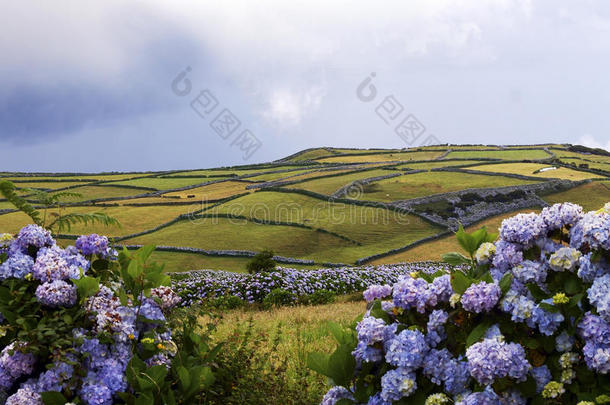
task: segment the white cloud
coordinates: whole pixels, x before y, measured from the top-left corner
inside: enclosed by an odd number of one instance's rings
[[[314,86],[307,89],[296,91],[288,89],[276,89],[269,94],[267,102],[267,108],[261,113],[270,123],[283,129],[296,126],[311,112],[315,112],[319,107],[326,93],[325,86]]]
[[[579,144],[593,148],[599,148],[604,149],[608,151],[610,151],[610,140],[605,140],[600,141],[596,139],[596,138],[589,134],[585,134],[578,139],[577,144]]]

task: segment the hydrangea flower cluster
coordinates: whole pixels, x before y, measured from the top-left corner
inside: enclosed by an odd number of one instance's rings
[[[369,310],[356,327],[357,341],[352,354],[356,361],[353,381],[340,392],[353,403],[388,404],[405,398],[427,404],[455,403],[460,405],[503,404],[526,405],[532,399],[557,403],[603,403],[610,388],[610,206],[599,211],[586,213],[578,205],[566,203],[544,208],[540,214],[519,214],[502,222],[498,241],[492,244],[482,242],[475,251],[472,267],[458,275],[444,272],[404,274],[392,285],[369,286],[365,292]],[[368,401],[355,401],[364,394]]]
[[[6,260],[0,264],[0,278],[4,290],[13,292],[14,296],[23,295],[22,306],[32,301],[35,308],[40,308],[37,317],[51,317],[56,324],[63,322],[68,335],[62,337],[62,343],[38,341],[38,347],[28,341],[15,341],[12,330],[20,327],[11,322],[11,335],[0,336],[4,343],[0,355],[0,398],[6,399],[6,404],[43,405],[41,393],[58,391],[70,396],[73,402],[89,405],[109,405],[118,401],[118,394],[128,391],[126,368],[134,354],[148,349],[145,364],[168,366],[177,351],[163,313],[180,302],[180,297],[168,287],[152,288],[150,298],[143,298],[137,307],[128,299],[121,300],[116,292],[117,284],[100,285],[89,297],[82,297],[76,284],[91,272],[90,264],[94,257],[113,259],[115,253],[109,248],[107,238],[96,235],[81,236],[76,245],[63,249],[56,244],[49,232],[35,225],[28,225],[13,239],[1,238],[8,241]],[[41,344],[55,349],[40,348]]]

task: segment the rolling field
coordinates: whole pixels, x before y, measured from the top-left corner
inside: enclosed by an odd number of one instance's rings
[[[610,199],[610,178],[575,167],[539,172],[554,163],[534,163],[530,160],[553,159],[543,148],[548,147],[565,164],[588,164],[591,169],[606,170],[610,165],[610,157],[576,152],[567,145],[550,144],[521,150],[515,146],[499,147],[491,145],[440,145],[406,150],[372,149],[317,148],[270,163],[257,165],[158,172],[81,174],[3,173],[0,178],[17,181],[17,187],[33,187],[51,190],[72,186],[67,191],[83,194],[82,198],[64,198],[64,203],[78,205],[62,207],[61,213],[85,213],[102,212],[119,220],[122,226],[75,226],[65,233],[77,235],[83,232],[92,232],[122,238],[142,231],[145,235],[119,240],[118,244],[151,244],[208,250],[246,250],[254,253],[267,248],[287,258],[313,260],[315,264],[283,266],[302,268],[319,268],[328,263],[353,264],[374,255],[374,264],[405,261],[436,260],[441,252],[457,249],[452,237],[435,239],[396,254],[389,253],[447,230],[445,222],[423,218],[421,214],[447,218],[447,202],[427,204],[417,212],[400,213],[387,204],[428,196],[441,199],[445,193],[470,189],[470,193],[507,186],[546,185],[552,178],[564,179],[563,188],[539,193],[539,204],[569,201],[580,204],[587,210],[597,209]],[[166,270],[172,272],[204,268],[244,272],[248,257],[210,256],[195,253],[155,251],[154,259],[167,263]],[[14,233],[31,220],[23,214],[11,211],[13,205],[0,200],[0,232]],[[400,176],[372,181],[353,188],[339,201],[327,198],[351,183],[392,174]],[[483,225],[494,228],[511,213],[499,214],[495,211],[470,229]],[[463,165],[482,174],[429,170]],[[276,181],[288,181],[284,192],[268,189]],[[480,199],[471,196],[460,204],[478,204]],[[180,215],[198,212],[196,219],[179,219]],[[502,175],[523,175],[540,179],[525,180]],[[105,199],[103,205],[95,205],[88,200]],[[408,169],[427,171],[404,175]],[[540,210],[534,206],[519,211]],[[190,188],[204,182],[215,183]],[[153,230],[158,226],[172,222],[168,226]]]
[[[557,178],[576,181],[578,180],[598,178],[603,178],[603,176],[581,171],[579,171],[563,167],[557,167],[553,169],[537,172],[542,169],[547,169],[555,167],[555,166],[545,164],[527,163],[507,163],[503,164],[494,164],[477,166],[469,168],[471,170],[495,172],[496,173],[509,173],[535,177],[548,178]]]
[[[455,191],[471,188],[483,188],[530,184],[534,181],[522,180],[513,178],[498,176],[492,176],[453,172],[429,172],[425,173],[416,173],[388,179],[381,180],[370,184],[364,187],[364,194],[358,198],[365,200],[389,202],[391,201],[402,200]]]

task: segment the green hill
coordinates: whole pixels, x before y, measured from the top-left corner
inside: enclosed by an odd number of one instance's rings
[[[166,263],[169,272],[206,268],[242,271],[249,257],[262,249],[272,249],[282,262],[298,268],[309,268],[336,264],[387,263],[438,259],[439,252],[450,250],[453,238],[446,238],[458,221],[471,228],[484,224],[495,229],[509,213],[533,211],[556,202],[569,201],[583,205],[588,210],[598,208],[610,199],[610,157],[602,151],[562,144],[525,146],[463,145],[440,145],[400,150],[386,149],[312,148],[271,163],[244,166],[144,173],[3,173],[0,177],[14,182],[27,200],[30,187],[55,192],[64,190],[80,193],[82,197],[66,199],[64,212],[103,212],[120,220],[122,227],[73,227],[69,234],[59,235],[61,240],[67,241],[86,231],[110,235],[118,245],[154,244],[159,246],[155,256]],[[0,200],[0,232],[15,232],[29,221],[25,215],[14,211],[8,202]]]

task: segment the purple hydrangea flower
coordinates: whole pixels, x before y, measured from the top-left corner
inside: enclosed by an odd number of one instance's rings
[[[34,355],[30,353],[24,353],[20,351],[22,346],[13,342],[4,348],[0,354],[0,366],[4,370],[14,379],[18,378],[25,375],[30,375],[34,370],[34,366],[36,362],[36,359]]]
[[[541,393],[544,388],[546,384],[552,380],[552,376],[549,368],[545,365],[539,367],[535,367],[530,370],[530,373],[535,380],[537,389],[537,393]]]
[[[371,316],[367,316],[360,321],[356,327],[356,329],[358,336],[358,340],[366,345],[372,345],[379,342],[383,342],[385,335],[386,323],[382,320]]]
[[[113,401],[112,397],[112,393],[109,387],[99,383],[87,383],[81,388],[80,393],[81,398],[86,404],[91,405],[112,405]]]
[[[478,313],[490,311],[497,303],[501,295],[501,291],[498,285],[494,283],[487,283],[482,281],[480,282],[469,286],[461,297],[461,303],[466,311]]]
[[[37,287],[35,294],[39,302],[44,305],[52,308],[61,307],[71,307],[76,303],[77,297],[77,289],[75,285],[71,283],[68,283],[62,280],[57,280],[50,282],[46,282]]]
[[[98,255],[102,257],[106,257],[110,251],[108,238],[106,236],[102,236],[95,234],[91,234],[89,235],[83,235],[78,238],[75,243],[75,247],[81,251],[85,255]]]
[[[502,342],[497,339],[485,339],[482,341],[474,344],[467,349],[466,354],[471,375],[482,385],[489,385],[493,383],[496,378],[510,377],[518,381],[525,381],[528,372],[531,367],[525,357],[525,352],[522,346],[517,343],[508,343]]]
[[[540,215],[549,230],[553,230],[560,229],[564,227],[570,227],[576,224],[583,216],[583,209],[579,205],[567,202],[568,203],[560,203],[543,209]]]
[[[37,225],[31,224],[22,228],[11,246],[11,250],[15,250],[25,254],[29,253],[27,248],[31,247],[38,249],[45,247],[52,247],[55,243],[49,231]]]
[[[41,396],[30,388],[19,388],[16,393],[7,398],[6,405],[44,405]]]
[[[39,251],[32,270],[33,277],[41,281],[46,282],[55,280],[80,279],[80,268],[72,261],[73,257],[57,246],[54,246],[50,248],[43,248]]]
[[[392,287],[388,285],[373,285],[364,291],[363,296],[368,303],[377,299],[384,298],[392,294]]]

